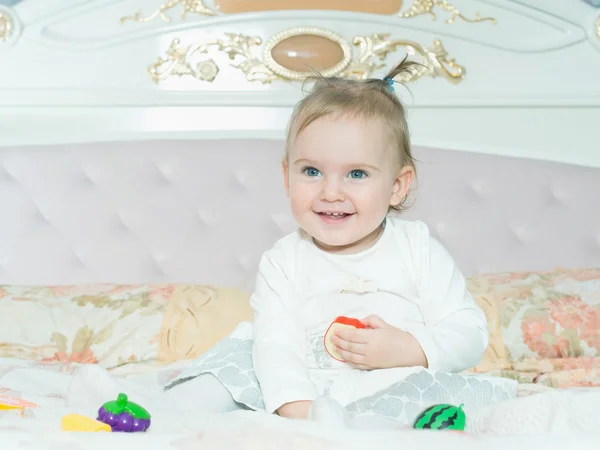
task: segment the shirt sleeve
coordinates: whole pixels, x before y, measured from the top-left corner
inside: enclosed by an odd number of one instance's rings
[[[253,362],[256,375],[260,385],[267,413],[272,413],[286,403],[304,400],[314,400],[317,396],[316,388],[310,380],[306,361],[305,340],[304,333],[300,323],[294,319],[294,299],[292,286],[281,262],[272,252],[267,252],[262,258],[259,267],[255,290],[251,298],[251,305],[254,311],[253,328]]]
[[[476,303],[467,288],[465,280],[448,251],[435,239],[431,237],[426,226],[422,224],[419,240],[418,285],[419,299],[426,328],[406,330],[412,334],[420,344],[428,361],[428,367],[433,370],[448,372],[459,372],[472,368],[479,363],[488,344],[489,334],[486,316]]]

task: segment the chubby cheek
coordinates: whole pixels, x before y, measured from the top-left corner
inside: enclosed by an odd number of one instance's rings
[[[299,184],[290,184],[289,193],[292,212],[296,216],[300,214],[305,213],[312,210],[312,205],[314,198],[313,194],[308,186]]]
[[[355,193],[353,197],[354,202],[357,207],[364,212],[375,213],[382,210],[386,211],[389,204],[390,192],[382,186],[376,185],[378,186],[372,186],[368,189],[361,190]]]
[[[355,197],[353,200],[359,214],[357,218],[363,226],[370,229],[379,226],[388,213],[389,201],[390,196],[387,190],[379,189],[373,189],[366,193],[361,193],[360,197]]]

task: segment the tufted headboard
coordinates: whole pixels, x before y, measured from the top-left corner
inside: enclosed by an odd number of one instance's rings
[[[283,191],[280,168],[283,142],[274,140],[232,140],[166,141],[157,140],[7,148],[0,148],[0,283],[49,284],[88,282],[111,282],[134,283],[168,281],[210,283],[251,289],[259,257],[276,239],[295,228]],[[596,193],[600,191],[600,168],[595,168],[474,153],[418,147],[415,152],[418,161],[419,183],[413,194],[414,204],[405,217],[422,219],[452,253],[465,273],[600,266],[600,211]]]

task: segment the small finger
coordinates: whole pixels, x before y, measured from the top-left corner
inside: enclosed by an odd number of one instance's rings
[[[349,329],[340,329],[335,332],[333,336],[337,336],[343,340],[363,344],[367,342],[365,334],[360,332],[365,330]]]
[[[336,347],[336,349],[340,355],[344,360],[346,362],[353,364],[362,364],[364,360],[364,355],[357,354],[343,349],[339,347]]]
[[[337,347],[349,352],[357,354],[364,355],[365,344],[344,340],[337,337],[333,335],[332,341]]]

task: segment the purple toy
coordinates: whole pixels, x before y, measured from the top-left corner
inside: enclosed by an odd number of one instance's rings
[[[113,432],[144,432],[150,427],[151,417],[149,413],[142,407],[134,402],[130,402],[125,394],[120,393],[116,401],[111,401],[107,402],[99,409],[97,420],[109,425]]]

